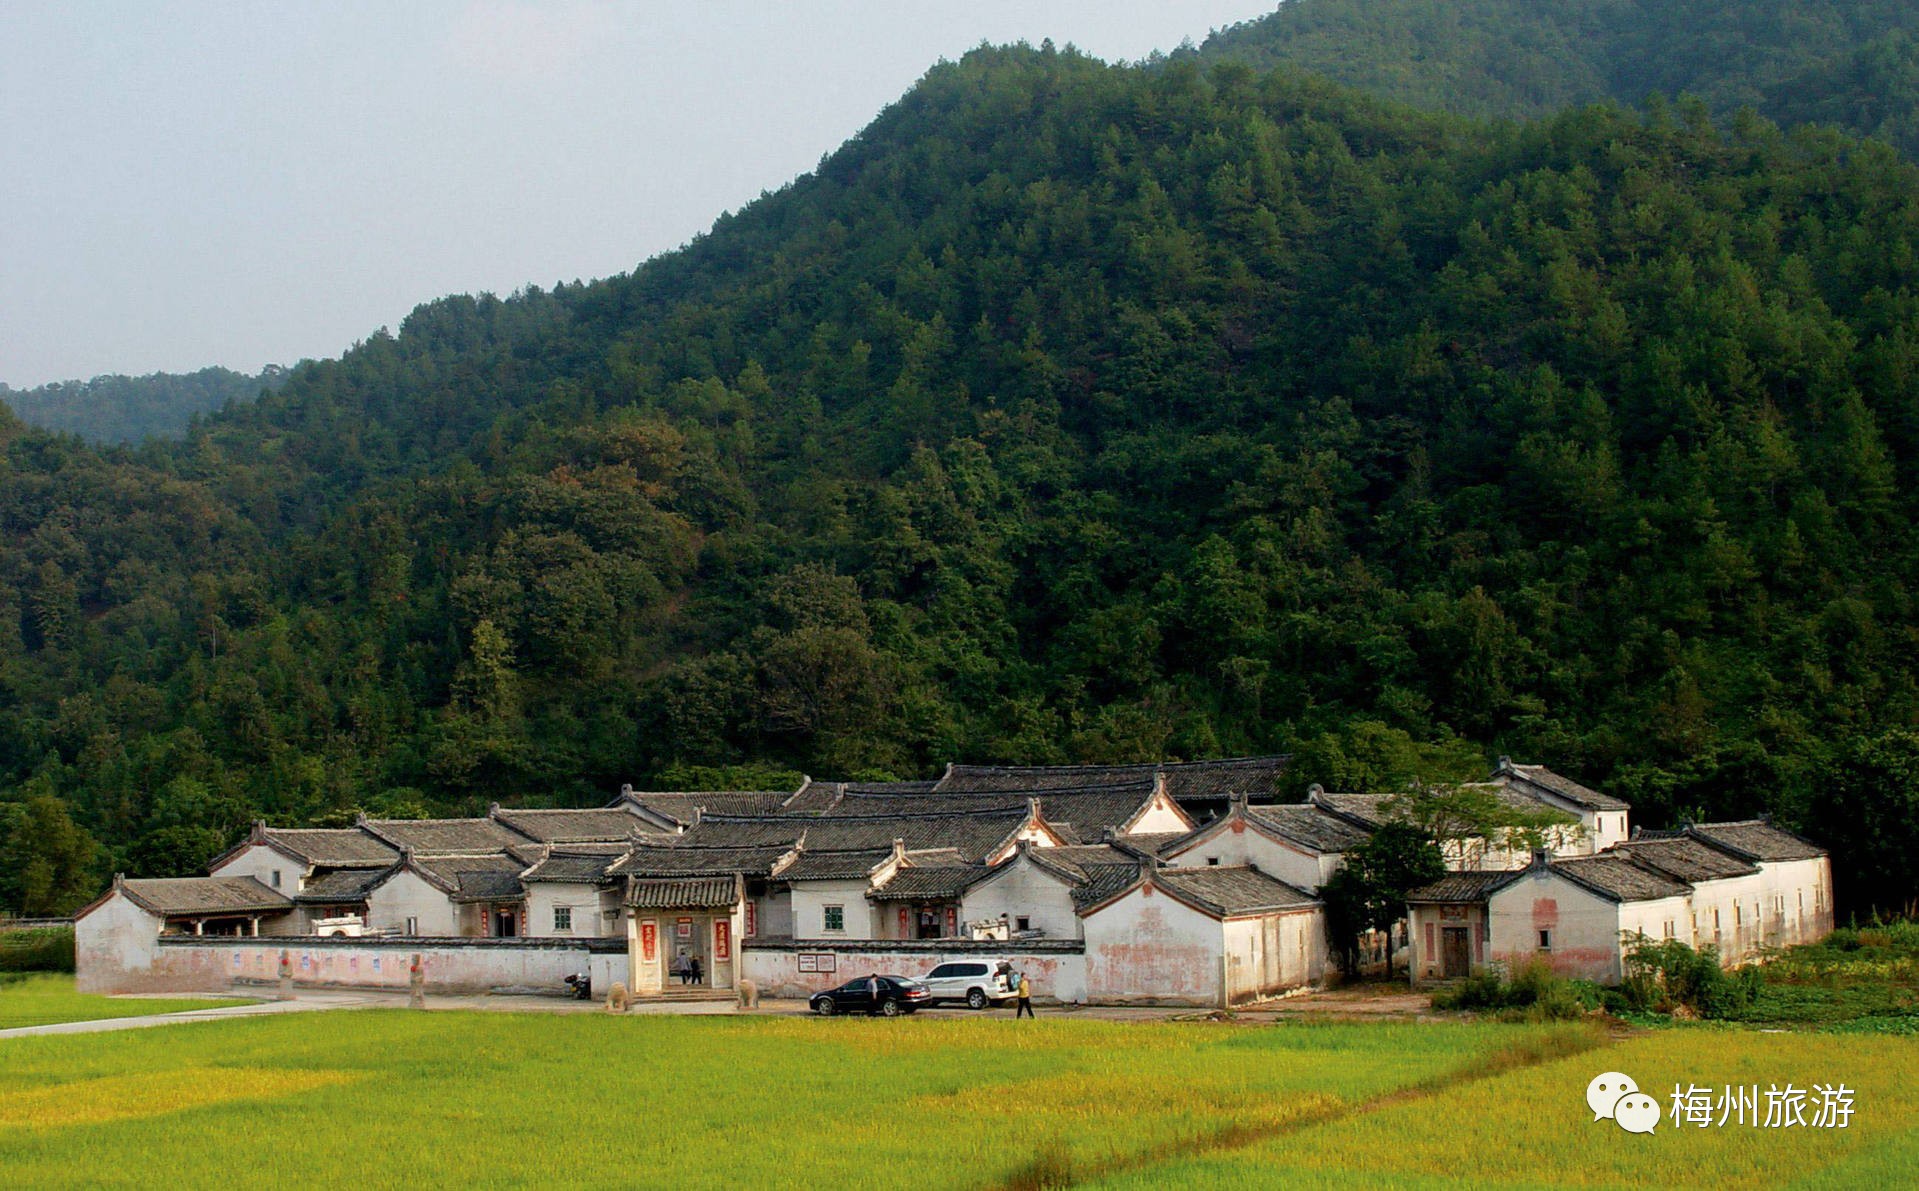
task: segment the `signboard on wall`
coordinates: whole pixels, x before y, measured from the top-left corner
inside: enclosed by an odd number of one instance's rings
[[[757,935],[757,906],[753,901],[747,900],[744,907],[745,915],[744,936],[750,938]]]
[[[830,953],[802,953],[797,953],[797,971],[805,973],[832,973],[836,971],[836,956]]]
[[[818,956],[810,953],[799,953],[797,957],[797,971],[804,973],[814,973],[818,971]]]
[[[651,920],[646,920],[641,922],[639,929],[642,958],[649,962],[655,960],[657,953],[657,924]]]
[[[691,939],[693,920],[689,917],[680,917],[675,920],[675,929],[676,937],[680,939]]]
[[[729,919],[716,919],[714,923],[714,959],[719,960],[730,960],[730,929],[731,925]]]

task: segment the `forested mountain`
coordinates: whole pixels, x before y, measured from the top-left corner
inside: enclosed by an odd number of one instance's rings
[[[48,430],[76,434],[92,442],[111,444],[134,443],[151,436],[173,438],[183,436],[195,416],[211,413],[234,403],[248,402],[283,383],[288,370],[272,364],[255,377],[213,366],[188,374],[155,373],[143,376],[105,375],[86,381],[56,382],[18,391],[0,383],[0,401],[28,424]]]
[[[1190,61],[1121,68],[1045,47],[984,50],[939,67],[817,170],[629,275],[578,287],[434,302],[335,361],[301,364],[279,392],[204,420],[185,441],[105,454],[7,422],[0,430],[0,719],[1,905],[53,906],[89,892],[105,864],[156,874],[199,863],[256,815],[310,822],[362,805],[390,813],[600,800],[621,781],[751,780],[768,766],[840,777],[923,774],[943,760],[1038,762],[1297,751],[1297,783],[1390,784],[1425,762],[1407,742],[1538,759],[1635,800],[1640,823],[1773,811],[1839,848],[1854,899],[1894,897],[1915,822],[1919,406],[1919,172],[1883,145],[1745,120],[1720,129],[1696,108],[1638,116],[1608,106],[1493,127],[1392,107],[1302,76]]]
[[[1306,70],[1396,101],[1476,117],[1532,118],[1577,105],[1609,100],[1636,107],[1652,96],[1694,95],[1722,118],[1745,106],[1784,126],[1817,121],[1888,140],[1910,154],[1919,153],[1919,6],[1904,0],[1287,0],[1271,15],[1218,32],[1197,50],[1204,59],[1232,58],[1265,69],[1281,65]]]

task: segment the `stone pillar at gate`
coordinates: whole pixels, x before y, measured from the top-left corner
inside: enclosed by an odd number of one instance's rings
[[[665,946],[659,917],[636,913],[630,918],[629,949],[631,976],[630,987],[635,995],[659,994],[664,988],[664,966],[663,955]]]

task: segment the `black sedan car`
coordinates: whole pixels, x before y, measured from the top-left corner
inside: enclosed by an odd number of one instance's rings
[[[930,991],[919,981],[895,975],[870,975],[851,980],[839,987],[815,995],[809,1002],[813,1011],[823,1017],[843,1013],[881,1014],[890,1017],[913,1012],[929,1001]]]

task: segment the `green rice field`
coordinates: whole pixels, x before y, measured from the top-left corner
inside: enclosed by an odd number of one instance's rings
[[[1254,1025],[932,1015],[899,1020],[509,1014],[364,1010],[267,1016],[107,1034],[0,1039],[0,1186],[227,1186],[286,1171],[344,1186],[472,1187],[820,1186],[1003,1187],[1848,1187],[1910,1185],[1919,1180],[1919,1043],[1903,1037],[1691,1029],[1614,1039],[1595,1025],[1449,1022]],[[1628,1072],[1664,1104],[1670,1083],[1846,1083],[1856,1108],[1845,1129],[1678,1128],[1663,1119],[1652,1136],[1631,1135],[1586,1109],[1587,1081],[1606,1069]]]
[[[208,999],[181,999],[115,998],[77,993],[72,975],[30,974],[0,976],[0,1029],[189,1011],[233,1005],[240,1002],[234,998]]]

